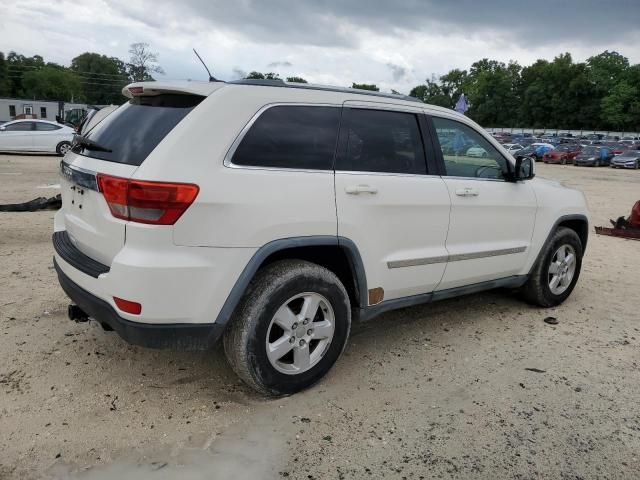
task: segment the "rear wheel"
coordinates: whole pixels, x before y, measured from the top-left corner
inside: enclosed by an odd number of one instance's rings
[[[71,143],[67,141],[62,141],[64,142],[60,142],[56,147],[56,150],[57,154],[62,156],[66,155],[71,148]]]
[[[582,242],[574,230],[564,227],[559,227],[545,246],[536,263],[527,282],[522,289],[522,293],[525,299],[530,303],[544,307],[557,306],[566,300],[574,288],[580,274],[583,252]]]
[[[267,266],[256,275],[236,311],[224,336],[224,347],[226,355],[233,369],[244,382],[260,392],[271,395],[284,395],[291,394],[313,385],[325,375],[337,360],[346,344],[350,329],[351,315],[348,294],[340,281],[331,271],[310,262],[295,260],[282,260]]]

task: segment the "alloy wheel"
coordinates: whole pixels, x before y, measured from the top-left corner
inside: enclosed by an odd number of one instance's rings
[[[574,248],[568,244],[561,245],[553,256],[548,271],[548,282],[551,292],[555,295],[560,295],[568,289],[574,277],[576,268],[576,254]]]
[[[281,373],[292,375],[300,374],[312,368],[324,357],[332,341],[335,329],[335,317],[333,309],[329,301],[323,296],[314,292],[306,292],[294,296],[287,300],[276,312],[271,321],[267,331],[266,346],[267,356],[272,366]]]

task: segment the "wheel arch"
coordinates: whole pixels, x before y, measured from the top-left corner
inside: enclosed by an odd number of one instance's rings
[[[249,261],[241,273],[221,309],[215,323],[223,326],[227,324],[254,276],[263,267],[279,260],[286,259],[306,260],[320,265],[332,271],[343,283],[348,293],[352,308],[363,308],[368,305],[368,301],[366,277],[363,263],[358,249],[354,242],[346,238],[326,235],[321,236],[291,237],[272,241],[259,248]]]
[[[588,238],[588,218],[582,214],[572,214],[559,217],[555,222],[549,232],[531,269],[533,271],[541,256],[544,250],[544,246],[547,245],[551,238],[559,227],[565,227],[575,231],[581,241],[583,249],[583,255],[586,250]]]

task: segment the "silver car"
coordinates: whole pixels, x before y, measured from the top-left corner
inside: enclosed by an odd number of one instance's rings
[[[627,168],[636,169],[640,168],[640,150],[626,150],[621,154],[614,157],[611,161],[610,167],[614,168]]]

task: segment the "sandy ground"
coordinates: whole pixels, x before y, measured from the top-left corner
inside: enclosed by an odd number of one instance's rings
[[[0,479],[63,478],[99,479],[116,478],[297,478],[307,479],[356,478],[520,478],[638,478],[640,469],[640,315],[637,302],[640,283],[640,242],[591,235],[580,283],[568,301],[559,308],[547,310],[528,307],[509,292],[497,291],[389,313],[370,323],[356,325],[346,353],[324,381],[312,389],[289,398],[265,401],[240,383],[229,368],[220,349],[206,353],[165,352],[132,347],[93,323],[75,325],[66,319],[67,301],[52,272],[50,238],[53,212],[0,214]],[[585,191],[596,226],[625,213],[640,196],[640,172],[537,164],[539,174]],[[35,188],[57,182],[58,157],[1,155],[0,160],[0,204],[56,194],[57,190]],[[559,319],[557,327],[545,324],[542,319],[551,315]]]

